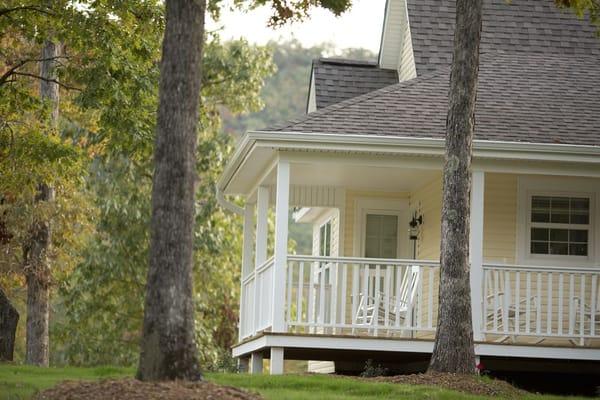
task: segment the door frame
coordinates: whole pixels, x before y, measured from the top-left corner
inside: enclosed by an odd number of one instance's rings
[[[353,252],[356,257],[365,257],[366,214],[393,215],[398,217],[398,227],[397,258],[402,259],[410,258],[410,242],[408,233],[409,211],[409,203],[408,199],[358,198],[355,201],[354,215]]]

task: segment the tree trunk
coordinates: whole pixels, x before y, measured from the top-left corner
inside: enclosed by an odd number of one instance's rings
[[[1,287],[0,290],[0,361],[13,361],[15,337],[19,316],[18,312],[10,302]]]
[[[456,0],[456,25],[454,39],[454,54],[450,80],[449,105],[446,127],[446,145],[443,186],[443,203],[442,212],[439,301],[438,322],[435,343],[429,370],[441,372],[474,373],[475,367],[469,277],[469,234],[472,143],[475,119],[475,109],[479,64],[479,50],[482,22],[482,0]]]
[[[51,229],[49,221],[39,220],[32,225],[29,241],[24,248],[24,260],[27,289],[27,304],[26,363],[41,366],[48,366],[49,360],[49,303],[50,269],[48,257],[48,252],[51,242]],[[57,129],[59,113],[59,85],[49,80],[57,80],[56,68],[57,64],[56,59],[60,54],[59,46],[50,40],[46,40],[43,45],[40,66],[40,98],[50,107],[49,131]],[[54,197],[54,189],[45,183],[40,183],[36,202],[45,202],[52,201]]]
[[[150,255],[140,359],[137,375],[140,380],[202,379],[195,340],[192,266],[196,168],[196,159],[195,155],[201,81],[201,66],[204,30],[205,0],[166,0],[166,27],[163,41],[156,140],[154,158],[155,167],[153,181]]]

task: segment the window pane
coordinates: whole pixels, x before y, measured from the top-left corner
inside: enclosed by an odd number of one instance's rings
[[[550,232],[550,241],[568,242],[569,240],[569,230],[565,229],[551,229]]]
[[[556,223],[569,223],[569,197],[552,197],[551,200],[551,221],[549,222]]]
[[[548,254],[548,243],[546,242],[531,242],[531,253],[534,254]]]
[[[586,230],[570,230],[569,233],[569,241],[572,242],[587,243],[588,241],[588,231]]]
[[[570,244],[570,255],[584,256],[588,256],[587,249],[587,244],[572,244],[574,243]]]
[[[531,240],[538,241],[548,241],[549,239],[549,229],[541,228],[532,228],[531,231]]]
[[[534,196],[532,198],[532,215],[531,222],[550,222],[550,197]]]
[[[568,243],[556,243],[550,242],[549,254],[558,255],[568,255]]]

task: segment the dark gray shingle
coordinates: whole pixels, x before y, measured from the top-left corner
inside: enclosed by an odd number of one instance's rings
[[[331,105],[399,82],[396,70],[392,70],[379,68],[375,62],[357,61],[353,60],[320,58],[313,61],[313,71],[315,82],[315,88],[316,108],[320,109]]]
[[[476,139],[515,142],[555,143],[600,146],[600,64],[596,56],[580,56],[534,53],[530,54],[500,52],[494,55],[483,55],[481,61],[476,116]],[[449,74],[449,68],[445,67],[416,78],[347,100],[310,114],[298,120],[289,122],[267,130],[287,132],[327,133],[436,138],[444,138]]]

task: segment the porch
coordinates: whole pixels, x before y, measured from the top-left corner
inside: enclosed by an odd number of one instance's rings
[[[342,365],[349,354],[402,354],[408,364],[421,362],[431,354],[437,323],[441,194],[441,159],[410,155],[399,157],[281,152],[269,163],[263,165],[252,184],[242,189],[246,196],[239,340],[232,353],[242,360],[250,360],[251,370],[258,372],[264,356],[271,359],[270,373],[283,373],[283,359],[334,360]],[[575,360],[596,363],[600,360],[600,307],[597,224],[595,212],[598,208],[600,186],[594,172],[560,167],[550,170],[535,162],[507,165],[479,163],[473,174],[470,229],[471,297],[477,356],[528,360]],[[582,228],[558,223],[554,235],[566,230],[588,230],[584,239],[566,240],[566,256],[554,257],[550,248],[556,245],[551,238],[537,247],[523,247],[520,242],[540,241],[528,215],[537,210],[531,203],[552,199],[555,178],[560,180],[569,202],[587,198],[586,221]],[[301,208],[315,226],[313,255],[293,255],[288,248],[288,220],[292,211]],[[392,246],[386,246],[386,221],[393,221]],[[409,221],[422,216],[415,232],[409,232]],[[373,239],[368,226],[379,226],[379,236]],[[274,229],[269,230],[269,214],[275,218]],[[556,227],[539,224],[549,232]],[[521,197],[530,205],[522,208]],[[540,254],[544,245],[548,254]]]

